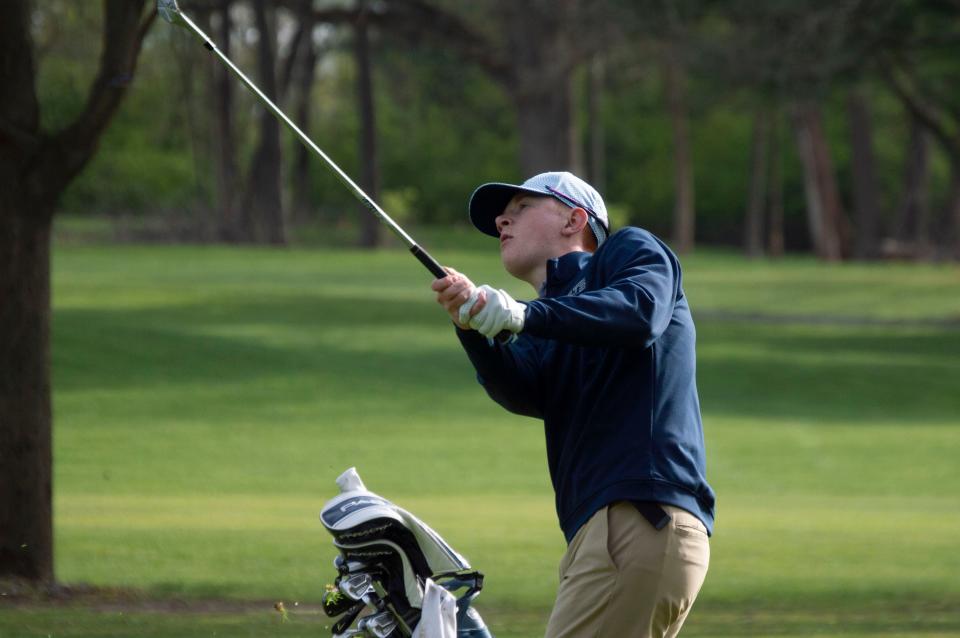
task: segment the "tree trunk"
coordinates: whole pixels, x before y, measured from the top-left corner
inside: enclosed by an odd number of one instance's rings
[[[765,106],[760,106],[754,115],[751,151],[751,170],[748,202],[745,216],[744,243],[745,254],[749,257],[759,257],[764,253],[763,222],[767,199],[768,152],[770,139],[770,118],[769,109]]]
[[[817,178],[816,162],[811,135],[805,114],[799,108],[795,115],[795,127],[798,151],[803,169],[803,178],[806,207],[808,232],[816,254],[821,258],[828,259],[831,247],[825,243],[823,225],[825,225],[822,199]]]
[[[120,103],[133,76],[142,41],[156,14],[152,11],[142,23],[144,0],[106,0],[100,65],[82,112],[69,126],[53,135],[41,133],[30,28],[30,1],[7,0],[0,26],[0,245],[0,578],[21,578],[44,584],[54,581],[52,503],[52,435],[50,384],[50,239],[53,211],[62,192],[93,156],[100,137]]]
[[[943,102],[943,97],[934,95],[917,77],[916,70],[906,65],[899,66],[888,64],[882,68],[886,80],[915,120],[913,131],[920,125],[934,137],[946,153],[951,164],[951,183],[946,212],[947,228],[956,225],[960,237],[960,223],[956,220],[960,212],[960,139],[955,133],[960,125],[960,113]],[[919,257],[930,250],[932,242],[928,243],[928,219],[927,212],[923,206],[918,212],[917,228],[914,235],[918,238],[916,252]]]
[[[570,101],[571,83],[570,78],[561,78],[562,85],[545,92],[534,92],[524,91],[514,96],[518,120],[520,164],[523,177],[526,178],[542,172],[574,169],[574,155],[571,141],[573,126]]]
[[[209,85],[213,116],[211,126],[216,147],[216,206],[220,240],[232,243],[253,241],[253,230],[245,225],[235,197],[238,188],[233,109],[234,105],[233,94],[235,78],[225,65],[214,56],[210,56],[209,65],[212,80]],[[231,39],[232,21],[230,15],[232,0],[220,0],[215,9],[220,21],[217,26],[218,46],[227,57],[231,57]]]
[[[286,232],[283,212],[281,186],[281,165],[280,124],[269,109],[261,107],[259,122],[259,140],[252,159],[247,191],[244,204],[244,218],[255,230],[255,241],[281,245],[286,243]],[[276,102],[277,98],[277,82],[275,64],[274,32],[267,14],[274,9],[268,9],[266,0],[255,0],[253,4],[256,27],[260,35],[257,48],[259,87],[267,97]]]
[[[301,20],[309,20],[308,24],[302,25],[306,30],[302,57],[297,65],[296,114],[298,126],[304,131],[309,131],[310,127],[313,82],[318,56],[312,36],[314,22],[312,18],[313,12],[309,11]],[[303,222],[309,217],[311,209],[310,188],[310,161],[313,156],[312,152],[303,144],[298,144],[296,148],[291,177],[292,185],[292,214],[296,222]],[[310,8],[309,2],[306,7]]]
[[[606,177],[605,154],[606,143],[602,109],[604,90],[604,62],[602,56],[597,53],[590,62],[588,70],[587,120],[588,146],[587,180],[602,194],[605,190]]]
[[[379,184],[380,180],[378,162],[375,112],[368,27],[369,14],[366,0],[360,0],[358,7],[358,18],[355,27],[355,58],[357,69],[357,96],[360,114],[360,186],[372,200],[379,201]],[[380,219],[363,209],[358,216],[361,221],[361,234],[358,245],[367,248],[374,248],[380,243]]]
[[[4,5],[4,18],[0,23],[0,578],[18,578],[46,584],[54,580],[52,501],[52,459],[50,377],[50,322],[49,243],[51,223],[50,210],[40,209],[35,200],[37,181],[27,168],[34,164],[42,145],[39,135],[39,105],[36,98],[35,73],[30,28],[30,2],[20,0]]]
[[[779,108],[772,112],[772,116],[770,136],[770,182],[768,206],[769,210],[769,217],[767,237],[767,248],[769,256],[778,258],[783,256],[785,249],[785,243],[783,223],[784,217],[783,174],[783,155],[780,112]]]
[[[496,0],[487,4],[492,20],[475,28],[477,11],[463,12],[453,9],[458,3],[424,2],[420,0],[396,1],[388,4],[393,12],[389,25],[415,42],[434,37],[471,64],[477,64],[505,89],[514,108],[518,135],[518,156],[522,177],[528,177],[544,171],[576,170],[577,126],[573,97],[573,71],[594,47],[587,36],[597,34],[584,23],[585,4],[579,0],[557,0],[530,2]],[[495,33],[501,37],[487,37]]]
[[[568,15],[573,3],[569,0],[558,1],[549,3],[500,3],[505,27],[513,73],[508,80],[507,89],[516,108],[520,167],[524,178],[546,171],[575,170],[575,147],[576,130],[573,112],[573,98],[574,92]]]
[[[675,198],[673,230],[673,241],[675,249],[680,253],[687,253],[693,250],[695,237],[694,180],[690,145],[689,122],[686,100],[686,77],[676,44],[670,42],[667,46],[664,61],[664,82],[667,104],[673,133]]]
[[[49,211],[38,211],[18,184],[9,183],[9,177],[19,171],[11,170],[5,152],[0,169],[4,197],[0,201],[0,222],[4,226],[0,238],[0,289],[3,302],[0,306],[0,443],[0,577],[11,576],[44,583],[53,582],[52,459],[50,384],[50,286],[49,279],[51,217]]]
[[[818,106],[809,104],[798,107],[795,113],[795,120],[798,148],[803,168],[807,210],[808,227],[816,254],[825,261],[839,261],[842,257],[840,232],[838,227],[840,214],[839,199],[822,125],[822,116]]]
[[[923,122],[915,116],[911,116],[910,134],[904,163],[903,192],[892,232],[893,244],[887,247],[891,256],[904,256],[918,254],[917,246],[927,242],[926,228],[929,217],[929,174],[930,136]]]
[[[815,165],[824,214],[824,243],[831,246],[831,259],[841,260],[848,255],[849,232],[843,207],[841,201],[830,149],[823,125],[822,111],[818,106],[810,110],[810,126],[815,158]]]
[[[951,179],[946,211],[947,216],[946,220],[948,230],[946,234],[947,240],[946,250],[948,255],[952,253],[954,259],[960,260],[960,157],[955,156],[951,158]]]
[[[879,187],[873,143],[873,132],[868,103],[861,91],[853,90],[848,97],[848,115],[850,124],[852,155],[853,196],[856,224],[856,236],[854,250],[854,256],[859,259],[875,259],[879,253],[880,208],[878,194]]]

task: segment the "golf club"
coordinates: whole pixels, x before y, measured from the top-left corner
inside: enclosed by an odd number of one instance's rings
[[[311,150],[318,155],[360,202],[392,230],[408,247],[411,253],[438,279],[445,277],[447,273],[439,263],[419,245],[331,159],[270,99],[237,67],[188,16],[181,11],[175,0],[157,0],[157,11],[160,16],[171,24],[185,28],[202,41],[203,45],[220,59],[247,88],[257,96],[263,104]],[[499,343],[507,343],[514,336],[509,331],[504,330],[495,337]]]
[[[216,46],[211,40],[178,6],[176,0],[157,0],[157,13],[168,22],[185,28],[199,38],[207,49],[219,57],[222,62],[259,98],[261,102],[309,148],[321,158],[361,203],[372,212],[383,222],[408,246],[411,253],[437,278],[443,278],[448,274],[439,263],[416,243],[406,232],[347,175],[291,120],[224,54]]]

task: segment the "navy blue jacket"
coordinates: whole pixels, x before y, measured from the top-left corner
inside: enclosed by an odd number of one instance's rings
[[[494,344],[475,331],[456,330],[486,392],[510,412],[544,419],[548,459],[560,525],[568,542],[593,513],[616,500],[654,501],[678,506],[696,515],[712,534],[715,496],[705,477],[704,441],[695,376],[695,328],[682,287],[680,263],[670,249],[651,233],[637,228],[625,228],[612,235],[595,253],[574,252],[547,262],[547,278],[539,299],[527,303],[524,329],[511,345]]]

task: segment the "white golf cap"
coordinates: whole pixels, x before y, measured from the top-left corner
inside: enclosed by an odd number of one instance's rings
[[[547,172],[533,176],[520,185],[493,182],[481,185],[472,194],[469,203],[469,215],[474,226],[482,232],[495,237],[499,236],[494,219],[500,215],[514,196],[520,191],[540,196],[551,196],[571,207],[585,209],[588,214],[588,223],[596,238],[598,246],[603,243],[609,232],[608,215],[602,197],[591,185],[569,172]]]

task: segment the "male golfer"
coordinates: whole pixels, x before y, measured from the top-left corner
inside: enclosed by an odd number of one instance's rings
[[[561,562],[558,595],[546,632],[547,638],[676,636],[692,606],[708,569],[715,496],[705,477],[704,441],[695,378],[695,329],[682,285],[680,264],[669,248],[649,231],[627,227],[611,235],[605,205],[597,190],[569,172],[537,174],[520,185],[489,183],[478,187],[469,202],[470,219],[480,231],[499,238],[501,259],[508,273],[530,284],[539,296],[533,301],[519,303],[502,290],[475,285],[456,270],[433,283],[437,298],[456,324],[458,336],[487,393],[509,411],[544,420],[549,465],[560,525],[569,546]]]

